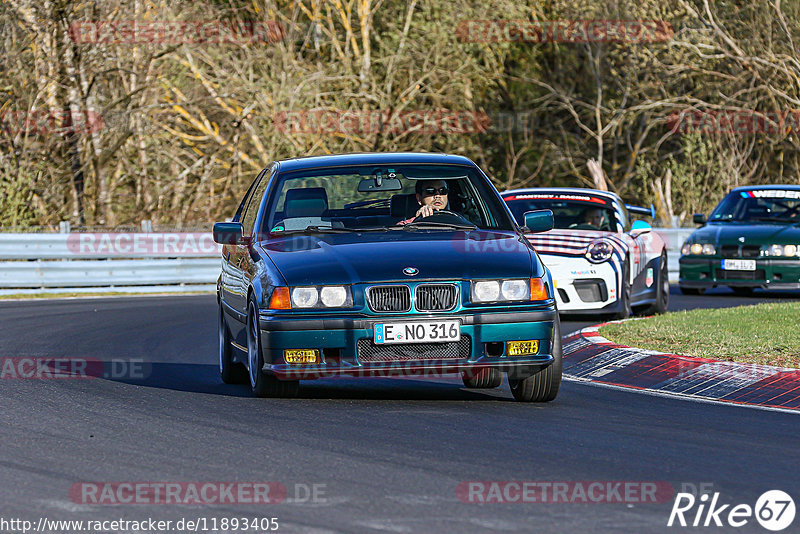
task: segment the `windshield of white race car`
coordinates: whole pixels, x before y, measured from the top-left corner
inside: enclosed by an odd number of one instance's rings
[[[526,212],[543,209],[549,209],[553,211],[554,217],[554,229],[565,229],[599,231],[617,231],[617,226],[615,213],[609,202],[602,198],[585,196],[569,195],[575,198],[567,198],[568,195],[558,194],[538,193],[534,194],[511,194],[503,197],[518,224],[524,225],[524,216]]]

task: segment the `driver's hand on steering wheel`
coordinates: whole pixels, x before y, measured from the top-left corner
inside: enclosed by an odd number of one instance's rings
[[[431,215],[438,210],[429,204],[424,204],[426,205],[421,206],[419,210],[416,213],[415,217],[419,217],[423,218]]]

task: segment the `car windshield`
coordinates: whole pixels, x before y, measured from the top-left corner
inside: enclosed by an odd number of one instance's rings
[[[524,216],[526,212],[542,209],[549,209],[553,211],[554,217],[554,229],[568,229],[602,231],[617,231],[615,213],[611,204],[607,199],[598,196],[555,193],[521,193],[507,195],[503,197],[519,225],[524,225]]]
[[[800,222],[800,190],[756,189],[757,190],[739,191],[728,194],[711,213],[709,220],[714,221],[739,221],[762,222],[793,223]]]
[[[272,187],[268,206],[263,219],[262,231],[274,234],[298,232],[334,232],[404,230],[469,229],[473,228],[512,230],[513,224],[491,184],[472,167],[452,165],[374,165],[301,170],[278,175]],[[416,217],[422,203],[430,204],[432,216]]]

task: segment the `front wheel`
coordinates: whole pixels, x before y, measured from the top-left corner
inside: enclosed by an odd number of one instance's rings
[[[626,261],[623,267],[622,276],[618,298],[620,305],[620,310],[612,316],[615,319],[624,319],[632,316],[631,295],[630,270],[629,263]]]
[[[660,260],[656,296],[656,302],[645,310],[646,315],[662,314],[667,311],[670,297],[670,290],[666,252],[663,252]]]
[[[509,377],[509,383],[512,394],[517,401],[524,402],[548,402],[555,399],[559,391],[562,377],[562,349],[560,325],[560,321],[556,313],[553,330],[553,337],[551,350],[554,360],[552,364],[545,368],[541,369],[534,374],[524,379],[513,379]]]
[[[299,387],[299,381],[282,381],[269,374],[263,372],[263,359],[258,318],[258,310],[255,303],[251,301],[248,306],[247,330],[248,352],[248,362],[251,390],[257,397],[296,397]]]

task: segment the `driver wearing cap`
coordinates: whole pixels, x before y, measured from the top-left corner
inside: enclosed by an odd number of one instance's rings
[[[414,217],[401,221],[397,224],[402,225],[407,224],[413,221],[418,217],[424,218],[429,216],[440,210],[447,210],[448,202],[448,188],[447,183],[443,180],[417,180],[415,187],[417,201],[420,206]]]

